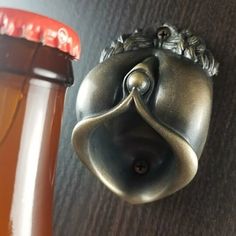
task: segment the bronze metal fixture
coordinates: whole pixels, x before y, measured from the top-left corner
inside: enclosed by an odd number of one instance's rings
[[[91,70],[84,80],[79,91],[77,101],[77,108],[78,123],[73,130],[72,139],[74,147],[80,159],[104,184],[119,196],[131,203],[137,204],[149,202],[163,198],[179,190],[188,184],[196,174],[198,167],[198,162],[207,138],[212,106],[212,77],[217,73],[218,65],[202,40],[186,30],[179,31],[171,25],[165,24],[154,30],[137,30],[131,34],[122,36],[101,53],[101,63]]]

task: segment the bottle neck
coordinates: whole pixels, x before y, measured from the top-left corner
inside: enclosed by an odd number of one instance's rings
[[[29,41],[25,39],[15,38],[4,35],[0,35],[0,70],[5,72],[24,75],[28,77],[34,78],[34,77],[53,82],[60,83],[64,84],[65,86],[69,86],[73,84],[73,73],[71,61],[71,56],[55,48],[49,47],[37,42]]]

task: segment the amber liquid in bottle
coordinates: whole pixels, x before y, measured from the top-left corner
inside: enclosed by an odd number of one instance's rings
[[[0,236],[48,236],[52,235],[52,207],[54,176],[55,164],[58,146],[66,86],[65,85],[67,76],[71,81],[72,75],[70,60],[62,53],[55,49],[44,47],[41,44],[29,42],[21,39],[15,39],[5,36],[0,36],[0,138]]]

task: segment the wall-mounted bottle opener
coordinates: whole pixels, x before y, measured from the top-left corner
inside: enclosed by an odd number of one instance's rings
[[[152,31],[137,30],[131,34],[121,36],[106,49],[102,53],[100,62],[85,78],[78,93],[77,108],[78,123],[74,129],[72,137],[74,147],[80,159],[103,183],[119,196],[132,203],[144,203],[160,199],[181,189],[191,181],[197,172],[199,159],[206,141],[209,126],[212,104],[212,76],[217,75],[218,65],[211,53],[206,47],[203,41],[187,30],[178,31],[175,27],[165,24]]]

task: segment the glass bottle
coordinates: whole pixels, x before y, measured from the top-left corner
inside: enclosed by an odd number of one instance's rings
[[[79,39],[75,32],[66,25],[43,16],[20,10],[0,8],[0,236],[52,236],[52,209],[54,174],[65,94],[66,88],[73,83],[73,77],[71,59],[79,59],[80,49]]]

